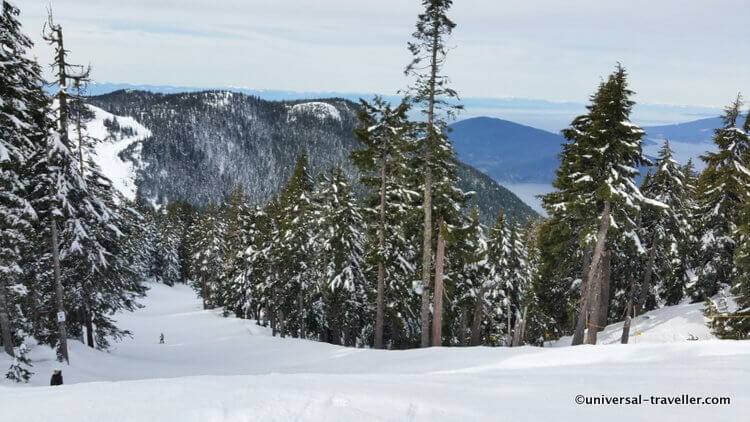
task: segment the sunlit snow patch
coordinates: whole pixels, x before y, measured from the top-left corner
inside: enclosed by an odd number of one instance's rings
[[[100,167],[104,175],[111,180],[114,187],[128,199],[134,199],[136,194],[135,172],[140,164],[140,141],[151,136],[151,131],[131,117],[121,116],[116,116],[97,107],[89,105],[89,109],[95,114],[95,118],[85,124],[88,135],[99,140],[96,145],[94,160]],[[130,159],[124,159],[119,155],[135,143],[139,143],[132,152]],[[114,131],[107,127],[116,121],[120,129]]]
[[[328,118],[332,119],[336,121],[341,121],[341,115],[338,109],[333,105],[323,102],[305,102],[307,103],[296,104],[290,108],[288,120],[292,121],[296,120],[297,116],[303,114],[316,117],[322,120]]]

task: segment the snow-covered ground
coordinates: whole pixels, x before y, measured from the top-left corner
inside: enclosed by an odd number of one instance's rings
[[[405,351],[382,351],[344,348],[315,342],[271,337],[268,331],[249,321],[222,317],[218,312],[201,310],[199,301],[188,287],[152,285],[143,310],[117,316],[121,325],[133,331],[133,338],[116,345],[108,354],[91,350],[72,341],[71,366],[57,364],[48,348],[34,347],[31,354],[36,374],[29,387],[0,382],[0,421],[276,421],[299,420],[325,421],[418,420],[431,421],[454,420],[531,421],[540,420],[676,420],[742,420],[750,406],[750,342],[719,341],[712,338],[703,325],[700,305],[683,305],[653,312],[635,322],[631,344],[543,348],[439,348]],[[731,405],[576,405],[575,398],[579,396],[681,395],[731,397]],[[60,387],[46,387],[52,369],[60,366],[67,385]],[[615,342],[620,324],[613,325],[601,334],[604,343]],[[0,357],[0,369],[9,366],[7,357]],[[686,340],[690,333],[700,338],[699,342]],[[166,344],[159,344],[159,334],[165,334]],[[554,345],[565,345],[565,338]]]
[[[648,343],[652,344],[685,342],[689,339],[708,340],[716,339],[710,332],[703,314],[704,308],[703,302],[693,304],[682,304],[663,308],[634,318],[631,323],[629,343],[634,344]],[[602,332],[597,334],[598,344],[619,344],[621,340],[623,322],[608,325]],[[549,345],[554,347],[569,346],[571,342],[572,337],[565,337]]]

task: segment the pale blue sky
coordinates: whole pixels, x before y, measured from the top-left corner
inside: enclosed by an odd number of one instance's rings
[[[401,71],[410,58],[405,48],[421,3],[415,0],[51,0],[57,21],[64,26],[67,45],[76,61],[93,64],[95,79],[105,81],[192,86],[229,86],[306,91],[376,92],[392,93],[408,84]],[[729,102],[740,89],[750,94],[750,5],[747,0],[525,0],[456,0],[451,15],[459,25],[451,42],[453,46],[446,70],[459,92],[465,97],[516,97],[585,102],[600,80],[621,60],[631,73],[632,86],[640,102],[721,106]],[[48,0],[16,0],[26,30],[38,43]],[[50,52],[40,44],[34,53],[47,62]]]

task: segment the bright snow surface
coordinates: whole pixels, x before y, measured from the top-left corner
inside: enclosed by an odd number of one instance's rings
[[[291,420],[328,421],[476,421],[594,420],[631,421],[741,420],[750,406],[750,342],[708,340],[686,341],[689,333],[707,339],[699,306],[684,305],[653,312],[635,323],[633,344],[545,348],[436,348],[406,351],[382,351],[344,348],[310,341],[270,337],[269,332],[250,321],[222,317],[217,311],[204,311],[190,288],[152,285],[142,310],[117,316],[121,326],[133,331],[134,337],[114,346],[110,353],[91,350],[76,341],[71,341],[71,366],[56,363],[49,347],[33,347],[31,355],[36,373],[29,387],[0,383],[0,421],[183,421],[286,421]],[[575,395],[599,396],[640,395],[729,396],[732,405],[575,405]],[[53,368],[62,368],[66,386],[45,387]],[[612,326],[600,336],[608,342],[618,329]],[[10,361],[2,354],[0,368],[8,367]],[[159,345],[159,333],[165,334],[166,344]]]
[[[112,181],[113,186],[128,199],[135,199],[136,190],[135,177],[136,164],[132,161],[123,159],[120,154],[130,146],[151,136],[151,132],[131,117],[116,116],[97,107],[89,105],[88,106],[95,115],[93,119],[86,123],[86,130],[89,136],[99,140],[96,144],[94,159],[101,169],[103,174]],[[132,135],[127,136],[120,133],[112,134],[105,125],[105,120],[111,120],[116,119],[121,128],[132,130]],[[140,148],[133,153],[136,163],[140,158]]]
[[[323,102],[307,102],[292,106],[289,115],[290,119],[294,120],[298,114],[309,114],[321,119],[329,118],[337,121],[341,121],[341,115],[338,109],[333,105]]]

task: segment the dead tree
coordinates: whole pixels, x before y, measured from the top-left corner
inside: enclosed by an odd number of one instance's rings
[[[69,67],[66,60],[66,52],[64,46],[62,26],[54,24],[51,9],[44,30],[44,39],[55,48],[55,60],[54,65],[57,71],[58,85],[57,101],[58,99],[57,128],[61,143],[69,148],[68,124],[67,85],[69,80],[68,73]],[[58,350],[58,357],[69,363],[69,357],[67,343],[67,331],[64,302],[64,291],[61,278],[60,264],[58,226],[58,216],[52,212],[50,224],[51,228],[51,246],[53,261],[53,271],[55,283],[59,345]]]

